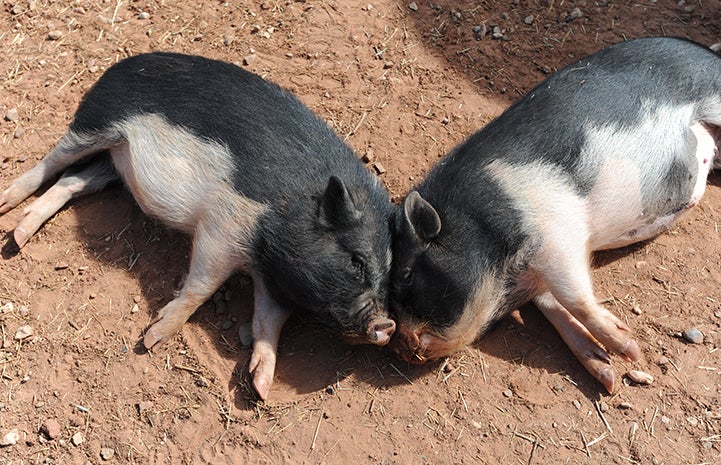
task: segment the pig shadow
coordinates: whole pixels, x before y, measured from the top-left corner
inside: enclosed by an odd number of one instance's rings
[[[88,253],[91,261],[99,262],[104,267],[114,267],[125,271],[137,283],[141,296],[139,318],[132,324],[138,328],[137,339],[131,342],[135,356],[146,356],[147,352],[141,341],[147,325],[164,305],[174,298],[188,271],[191,249],[191,237],[166,227],[159,221],[144,214],[128,191],[121,186],[113,186],[98,193],[72,200],[68,205],[77,219],[76,239]],[[348,376],[354,373],[371,384],[382,385],[384,379],[393,378],[385,352],[374,346],[350,346],[322,329],[322,324],[309,322],[300,315],[293,315],[285,326],[280,340],[275,379],[276,385],[286,385],[298,394],[312,393],[342,382]],[[251,279],[238,271],[226,281],[213,298],[203,304],[191,317],[183,328],[182,335],[189,331],[202,332],[214,352],[202,360],[222,358],[235,368],[227,375],[229,392],[235,392],[235,406],[241,409],[252,409],[257,400],[248,372],[251,348],[242,346],[238,334],[240,326],[251,321],[253,312],[253,291]],[[12,232],[7,232],[2,250],[2,258],[10,260],[22,254],[12,238]],[[157,351],[162,354],[178,347],[186,336],[175,336]],[[129,306],[133,297],[129,292],[125,298]],[[40,191],[26,202],[31,202],[45,191]],[[43,240],[35,236],[32,241]]]

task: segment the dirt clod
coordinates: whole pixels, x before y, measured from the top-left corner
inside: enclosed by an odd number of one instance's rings
[[[45,435],[49,439],[56,439],[60,434],[62,429],[60,425],[57,420],[53,419],[48,419],[41,425],[40,432]]]

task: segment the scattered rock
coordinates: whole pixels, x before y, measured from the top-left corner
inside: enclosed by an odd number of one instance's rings
[[[20,439],[20,434],[18,429],[14,429],[4,434],[0,440],[0,446],[4,447],[17,444]]]
[[[225,35],[223,39],[223,43],[226,47],[227,46],[231,45],[234,41],[234,36],[230,35]]]
[[[524,22],[526,25],[530,25],[533,24],[535,17],[534,19],[534,15],[529,15],[524,18]]]
[[[499,40],[497,39],[502,39],[504,36],[499,26],[494,26],[491,34],[492,39]]]
[[[579,410],[581,409],[581,405],[579,401],[577,400],[573,400],[573,404],[576,409]]]
[[[251,346],[253,344],[254,340],[252,332],[252,323],[250,322],[239,325],[238,334],[239,338],[242,346],[247,347]]]
[[[56,439],[60,435],[61,431],[61,426],[56,420],[52,419],[47,419],[40,428],[40,432],[46,436],[49,440]]]
[[[50,31],[47,36],[48,39],[54,41],[59,40],[62,36],[63,35],[61,31],[59,30],[52,30],[54,31]]]
[[[505,390],[502,393],[504,397],[511,398],[513,395],[513,391],[509,389]]]
[[[639,305],[638,304],[634,304],[631,309],[632,313],[636,315],[640,315],[643,313]]]
[[[625,410],[631,410],[633,409],[633,405],[629,402],[621,402],[618,406],[618,408]]]
[[[394,62],[389,60],[389,61],[384,62],[383,67],[383,69],[389,69],[393,67],[394,66]]]
[[[656,360],[656,364],[660,366],[664,366],[669,363],[669,359],[667,357],[663,356],[659,356]]]
[[[566,18],[565,20],[566,22],[570,22],[583,16],[583,14],[579,7],[575,7],[569,14]]]
[[[483,39],[483,37],[487,34],[488,30],[488,28],[484,22],[480,25],[474,26],[473,30],[474,34],[474,37],[479,40]]]
[[[642,261],[637,261],[635,264],[635,268],[639,269],[644,268],[648,266],[648,262],[646,261],[640,260]]]
[[[418,7],[416,3],[415,2],[411,2],[408,6],[409,9],[413,11],[417,11],[418,9]]]
[[[74,446],[78,446],[84,442],[84,438],[81,432],[76,432],[71,438],[71,442]]]
[[[606,402],[602,401],[599,404],[599,410],[602,412],[607,412],[609,409],[608,405]]]
[[[377,174],[380,174],[378,175],[385,173],[386,171],[385,167],[379,162],[374,162],[372,165]]]
[[[100,451],[100,456],[102,460],[107,461],[111,459],[114,455],[115,451],[111,448],[103,447]]]
[[[253,54],[252,54],[245,56],[242,61],[244,65],[249,65],[256,61],[257,57],[257,55]]]
[[[137,404],[137,406],[138,410],[141,415],[146,411],[153,407],[153,402],[151,401],[143,401]]]
[[[21,127],[17,127],[14,132],[13,134],[13,138],[15,139],[19,139],[22,138],[25,133],[25,129]]]
[[[16,340],[20,341],[32,336],[33,332],[32,326],[28,325],[24,325],[20,327],[19,327],[16,332],[14,338]]]
[[[10,108],[6,113],[4,117],[5,120],[12,122],[17,122],[19,118],[19,114],[17,108]]]
[[[138,14],[138,19],[143,20],[151,19],[150,18],[150,14],[147,12],[142,12]]]
[[[683,338],[687,341],[694,344],[699,344],[703,343],[704,339],[703,333],[699,330],[695,328],[691,328],[683,331],[682,334]]]
[[[14,309],[14,305],[12,302],[8,302],[1,307],[0,308],[0,313],[11,313]]]
[[[639,384],[648,385],[652,384],[654,380],[653,376],[645,372],[638,370],[631,370],[625,374],[632,381]]]

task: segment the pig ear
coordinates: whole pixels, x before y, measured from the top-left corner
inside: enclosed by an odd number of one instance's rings
[[[441,220],[436,210],[416,191],[412,191],[406,198],[403,204],[404,223],[409,233],[424,242],[430,242],[438,235],[441,229]]]
[[[356,221],[360,218],[360,212],[356,207],[350,194],[343,181],[339,178],[335,176],[330,176],[326,189],[321,198],[318,215],[320,223],[324,226],[329,227],[337,227],[350,224]]]

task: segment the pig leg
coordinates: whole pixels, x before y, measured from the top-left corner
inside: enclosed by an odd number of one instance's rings
[[[78,169],[71,169],[65,172],[58,181],[28,207],[23,210],[23,217],[19,222],[14,231],[14,239],[19,247],[23,247],[44,222],[56,213],[71,199],[101,190],[109,184],[120,180],[119,175],[115,170],[109,157],[105,155]]]
[[[212,211],[208,211],[209,216],[200,220],[197,225],[194,238],[189,272],[178,296],[161,309],[144,336],[143,342],[145,347],[150,350],[161,345],[169,340],[182,326],[197,309],[201,305],[223,284],[233,271],[240,267],[241,261],[238,256],[234,253],[236,245],[233,241],[234,235],[220,227],[217,218],[212,217]]]
[[[609,393],[613,392],[615,381],[615,375],[610,366],[610,358],[606,351],[600,346],[586,328],[572,315],[548,292],[544,293],[534,298],[534,303],[543,313],[548,320],[556,329],[561,337],[576,357],[591,375],[604,385]]]
[[[0,214],[4,214],[19,204],[33,193],[44,183],[74,163],[91,154],[109,148],[111,144],[110,138],[103,134],[95,136],[80,136],[69,130],[59,142],[56,147],[30,170],[14,181],[0,196]]]
[[[249,365],[249,371],[253,376],[253,385],[261,399],[267,400],[274,375],[277,355],[277,347],[281,331],[290,314],[290,313],[275,302],[269,294],[261,278],[254,275],[254,298],[253,333],[254,338],[253,351]]]
[[[630,334],[630,328],[608,310],[597,303],[593,292],[590,271],[590,251],[588,247],[588,234],[584,225],[584,216],[582,211],[567,210],[567,217],[548,222],[554,225],[559,225],[559,229],[549,228],[544,235],[544,244],[532,266],[539,274],[545,286],[557,301],[575,317],[608,351],[622,356],[631,361],[637,361],[640,357],[640,349]]]

